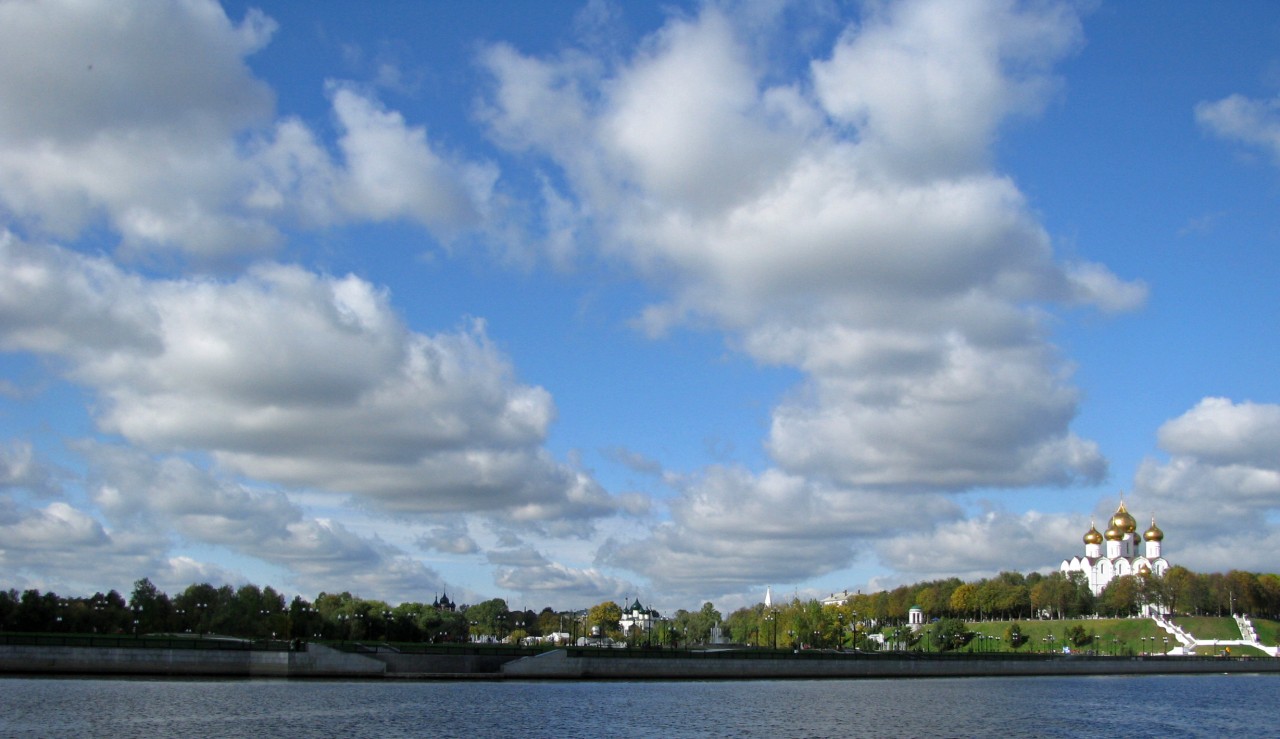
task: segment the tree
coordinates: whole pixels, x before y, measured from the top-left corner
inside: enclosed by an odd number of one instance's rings
[[[1093,643],[1093,634],[1086,631],[1083,625],[1076,623],[1064,630],[1064,640],[1074,646],[1082,647]]]
[[[622,614],[621,607],[614,601],[608,600],[591,607],[588,612],[588,618],[590,625],[598,627],[602,636],[609,636],[613,638],[621,637],[619,624]]]
[[[538,632],[544,636],[565,631],[563,625],[566,621],[565,616],[555,611],[550,607],[546,607],[538,614],[537,621]]]
[[[1076,589],[1072,582],[1061,572],[1055,572],[1042,579],[1031,588],[1029,600],[1032,609],[1036,612],[1048,612],[1053,618],[1063,618],[1068,612],[1075,599]]]
[[[733,642],[741,644],[760,645],[762,637],[761,626],[763,622],[763,604],[756,604],[752,606],[740,608],[731,613],[723,622]]]
[[[969,641],[969,632],[965,622],[957,618],[948,617],[941,619],[935,623],[933,630],[933,641],[940,651],[948,651],[957,649]]]
[[[1164,575],[1167,606],[1173,613],[1196,609],[1198,600],[1197,593],[1199,584],[1197,575],[1181,565],[1176,565],[1169,568]]]
[[[500,640],[504,635],[503,631],[509,611],[506,601],[497,597],[472,606],[466,612],[466,620],[470,622],[472,634],[480,636],[490,636]]]
[[[148,578],[143,578],[135,582],[129,601],[129,607],[139,633],[151,633],[169,630],[172,607],[169,597],[158,589]]]
[[[965,583],[956,588],[951,595],[950,604],[951,611],[958,616],[974,615],[977,611],[977,588],[974,584]]]
[[[0,631],[7,631],[14,627],[11,624],[18,605],[19,596],[16,590],[11,590],[5,591],[0,591]]]
[[[1097,612],[1096,600],[1086,574],[1077,570],[1067,574],[1067,579],[1075,591],[1068,608],[1068,614],[1074,616],[1081,616]]]
[[[1114,579],[1108,584],[1101,595],[1100,602],[1100,608],[1105,615],[1114,616],[1128,616],[1137,614],[1139,602],[1139,585],[1136,578],[1132,575],[1125,575]]]
[[[1026,640],[1026,639],[1019,624],[1014,623],[1007,627],[1004,633],[1004,639],[1009,645],[1011,649],[1018,649]]]

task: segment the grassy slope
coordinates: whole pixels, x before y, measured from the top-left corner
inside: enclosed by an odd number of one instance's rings
[[[1010,622],[976,622],[968,625],[971,630],[987,638],[975,638],[963,651],[1009,651],[1024,652],[1061,651],[1067,630],[1077,625],[1082,626],[1088,634],[1097,636],[1093,643],[1099,654],[1137,654],[1149,651],[1160,653],[1177,645],[1171,636],[1166,646],[1165,638],[1169,635],[1149,619],[1133,618],[1129,619],[1083,619],[1047,621],[1025,620]],[[1239,631],[1233,619],[1212,617],[1179,617],[1174,621],[1198,639],[1240,639]],[[1255,619],[1254,623],[1263,644],[1276,644],[1280,635],[1280,622]],[[1015,650],[1011,648],[1005,636],[1007,628],[1015,622],[1019,625],[1026,642]],[[1251,648],[1233,647],[1232,655],[1263,654]],[[1086,646],[1072,649],[1090,649]]]
[[[1242,638],[1239,628],[1234,619],[1226,617],[1186,617],[1175,617],[1172,621],[1198,639],[1205,640],[1217,639],[1224,640],[1238,640]]]
[[[1268,646],[1280,644],[1280,622],[1264,619],[1255,619],[1252,620],[1259,639],[1263,644]]]

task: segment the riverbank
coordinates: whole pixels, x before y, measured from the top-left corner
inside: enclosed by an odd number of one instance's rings
[[[1280,659],[1171,656],[1145,656],[1125,657],[1049,654],[1025,655],[995,654],[866,654],[846,652],[816,652],[785,656],[748,650],[618,655],[594,654],[581,650],[559,650],[514,661],[503,666],[503,677],[517,679],[602,679],[625,680],[652,679],[778,679],[964,677],[1245,673],[1280,673]]]
[[[619,650],[563,649],[522,657],[515,653],[412,654],[380,650],[346,651],[311,643],[303,649],[289,651],[0,645],[0,674],[279,678],[563,680],[709,680],[890,678],[1247,673],[1280,673],[1280,659],[1171,656],[1118,657],[1081,655],[866,654],[849,652],[777,652],[770,650]]]

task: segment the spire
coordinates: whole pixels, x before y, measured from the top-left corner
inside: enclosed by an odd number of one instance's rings
[[[767,609],[772,606],[771,590],[771,586],[767,586],[764,604]]]

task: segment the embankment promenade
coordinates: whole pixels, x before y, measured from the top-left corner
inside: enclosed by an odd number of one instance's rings
[[[452,649],[426,653],[407,653],[385,647],[346,645],[341,649],[312,643],[296,649],[252,649],[228,641],[224,649],[211,642],[196,648],[30,645],[0,644],[0,674],[204,677],[395,679],[620,680],[685,680],[901,678],[999,676],[1186,674],[1280,672],[1280,659],[1260,657],[1129,656],[1125,657],[1049,654],[944,654],[918,653],[792,652],[769,650],[613,650],[570,648],[532,654],[519,650]]]

